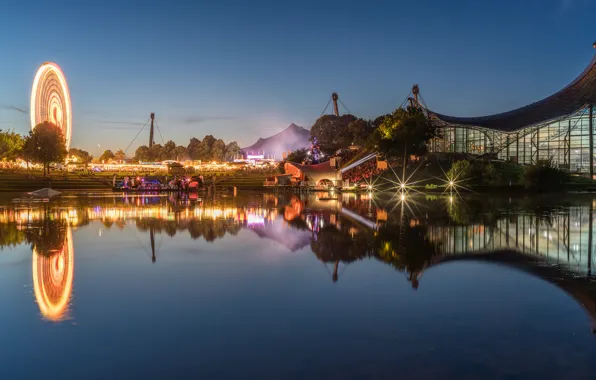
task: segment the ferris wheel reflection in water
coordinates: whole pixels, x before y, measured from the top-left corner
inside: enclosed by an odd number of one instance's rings
[[[67,226],[66,232],[62,249],[46,254],[39,253],[34,247],[32,257],[32,273],[35,298],[39,308],[42,317],[48,321],[57,322],[68,319],[70,302],[72,296],[72,292],[74,276],[74,251],[71,227]]]

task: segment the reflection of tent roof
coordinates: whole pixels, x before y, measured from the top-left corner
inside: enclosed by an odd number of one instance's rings
[[[566,116],[577,111],[587,104],[596,104],[596,56],[581,75],[567,86],[551,96],[526,106],[503,113],[479,117],[453,117],[430,112],[434,116],[447,123],[484,127],[508,132],[518,130],[525,127]]]
[[[47,198],[53,197],[61,194],[61,192],[48,188],[44,188],[42,189],[28,193],[28,194],[36,197]]]

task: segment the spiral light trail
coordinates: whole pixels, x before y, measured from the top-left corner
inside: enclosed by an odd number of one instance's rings
[[[62,130],[66,143],[66,148],[69,149],[72,129],[72,114],[70,94],[65,76],[60,67],[56,64],[52,62],[46,62],[40,66],[34,78],[31,96],[31,105],[30,109],[31,125],[32,129],[40,123],[48,121],[58,126]]]

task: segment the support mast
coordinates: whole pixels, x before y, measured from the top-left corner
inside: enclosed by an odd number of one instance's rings
[[[149,147],[150,148],[153,146],[154,142],[154,124],[155,114],[153,113],[150,114],[151,123],[150,128]]]
[[[338,102],[338,94],[334,92],[332,95],[333,104],[334,110],[334,114],[335,116],[339,116]]]

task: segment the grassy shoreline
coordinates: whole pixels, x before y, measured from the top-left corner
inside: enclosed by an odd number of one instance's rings
[[[0,171],[0,192],[6,193],[11,192],[16,193],[33,191],[46,187],[61,191],[112,191],[113,176],[116,175],[117,179],[121,179],[126,176],[132,177],[139,174],[122,172],[80,173],[52,172],[46,178],[41,171],[5,171]],[[538,192],[562,194],[572,192],[596,192],[596,181],[581,177],[571,176],[568,182],[563,190],[553,191],[546,189],[535,191],[528,190],[519,184],[482,186],[473,186],[468,189],[458,188],[458,192],[462,193],[505,194],[515,195],[534,194]],[[216,188],[230,188],[235,187],[239,190],[298,191],[294,188],[268,188],[263,186],[266,175],[262,174],[239,172],[232,172],[228,173],[196,173],[204,175],[208,184],[215,178]],[[445,189],[445,180],[439,180],[437,175],[432,171],[417,171],[414,182],[419,183],[410,188],[417,192],[431,194],[449,193],[449,189]],[[385,185],[377,186],[379,191],[389,190],[388,181]],[[433,188],[426,187],[426,183],[437,187]],[[301,189],[301,191],[313,191],[313,189]],[[155,172],[156,176],[166,176]],[[154,173],[146,173],[142,175],[153,175]],[[343,190],[347,192],[363,192],[361,191],[351,191]],[[381,178],[390,174],[386,172]],[[171,174],[168,178],[172,178]]]
[[[113,176],[116,175],[117,179],[121,179],[126,176],[132,177],[138,174],[121,172],[117,173],[111,172],[106,172],[89,174],[77,173],[53,172],[44,178],[42,171],[2,171],[0,174],[0,192],[28,192],[37,190],[41,188],[50,188],[61,191],[112,191]],[[236,187],[239,189],[263,189],[263,183],[266,176],[261,174],[245,173],[236,173],[212,175],[212,173],[205,173],[203,174],[209,182],[214,176],[216,187]],[[155,174],[158,176],[164,176],[160,174]],[[168,178],[172,178],[171,174]]]

